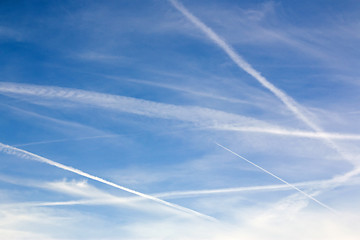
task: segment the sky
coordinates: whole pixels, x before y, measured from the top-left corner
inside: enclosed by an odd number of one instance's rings
[[[105,239],[228,240],[232,239],[267,240],[308,239],[357,239],[360,234],[360,147],[360,81],[360,2],[355,0],[311,1],[191,1],[187,0],[111,1],[0,1],[0,236],[5,239],[42,239],[46,240]]]

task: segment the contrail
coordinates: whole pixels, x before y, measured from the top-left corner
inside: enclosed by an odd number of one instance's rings
[[[74,141],[78,141],[91,139],[106,138],[118,137],[118,135],[101,135],[97,136],[85,137],[71,139],[67,138],[68,139],[59,139],[44,141],[32,142],[20,144],[13,145],[13,147],[17,147],[33,145],[45,144],[52,143],[63,142]]]
[[[215,123],[226,123],[228,124],[238,122],[247,123],[252,126],[255,125],[268,125],[261,121],[248,117],[207,108],[192,106],[182,106],[151,101],[129,97],[81,90],[57,87],[43,86],[39,86],[28,84],[2,83],[0,85],[0,92],[6,94],[18,94],[28,96],[40,97],[50,99],[60,99],[88,105],[96,106],[103,109],[107,109],[135,114],[149,117],[153,117],[165,119],[174,119],[187,122],[191,122],[203,126],[209,126]]]
[[[62,164],[40,156],[30,152],[14,147],[0,143],[0,151],[8,154],[17,156],[22,158],[27,159],[33,160],[45,163],[56,167],[82,176],[108,185],[128,192],[136,195],[159,203],[172,208],[182,211],[195,216],[201,217],[208,220],[216,221],[216,219],[193,210],[177,205],[143,193],[124,187],[114,183],[95,176],[74,168],[70,166],[67,166]]]
[[[303,182],[293,183],[291,187],[287,184],[261,185],[259,186],[235,187],[231,188],[209,189],[196,190],[174,191],[150,194],[153,196],[159,198],[171,199],[191,197],[197,197],[205,195],[215,195],[220,194],[245,192],[268,191],[284,191],[293,189],[293,186],[300,187],[305,187],[309,188],[322,186],[323,187],[335,184],[336,186],[337,182],[331,178],[330,180],[322,180]],[[79,200],[64,201],[52,202],[35,202],[21,203],[11,204],[18,206],[55,206],[78,205],[93,205],[116,204],[124,204],[137,201],[142,199],[139,197],[126,197],[108,196],[110,197],[102,198]],[[359,184],[359,178],[357,180],[348,184],[355,185]]]
[[[320,205],[324,207],[334,213],[336,213],[336,211],[330,207],[323,203],[318,200],[300,189],[292,184],[291,184],[274,174],[270,172],[256,164],[234,152],[228,148],[220,144],[215,142],[217,145],[229,152],[238,157],[242,159],[259,169],[277,179],[284,183],[290,187],[296,190],[307,197],[311,199]]]
[[[106,109],[125,112],[149,117],[153,117],[167,119],[174,119],[195,124],[198,127],[220,130],[242,131],[249,132],[255,132],[278,135],[284,135],[296,137],[333,139],[356,140],[360,140],[360,135],[351,134],[303,131],[284,128],[272,125],[260,120],[244,116],[206,108],[190,106],[181,106],[156,102],[128,97],[81,90],[46,86],[39,86],[27,84],[22,84],[6,83],[2,82],[0,85],[0,92],[4,93],[17,94],[28,96],[43,97],[43,98],[68,100],[82,104],[89,104]],[[55,120],[61,122],[61,120]]]
[[[175,0],[169,0],[173,6],[204,33],[213,41],[233,60],[235,64],[257,80],[259,83],[269,90],[285,104],[295,115],[313,129],[317,131],[321,131],[321,129],[317,126],[304,115],[299,108],[294,100],[289,96],[271,83],[256,70],[238,54],[235,51],[231,46],[209,27],[206,25],[199,19],[195,16],[179,2]]]
[[[204,190],[182,191],[177,191],[157,193],[151,195],[158,198],[165,198],[169,199],[189,197],[196,197],[204,195],[223,194],[228,193],[260,191],[288,190],[293,188],[286,185],[270,185],[266,186],[242,187],[234,188],[214,189]],[[141,199],[140,197],[132,197],[122,198],[113,196],[113,197],[102,198],[79,200],[62,201],[50,202],[30,202],[11,204],[12,205],[25,207],[24,206],[36,207],[59,206],[84,205],[94,205],[117,204],[124,204],[137,201]]]
[[[332,185],[337,185],[338,183],[343,181],[344,175],[330,179],[324,180],[320,180],[301,182],[294,183],[290,185],[288,184],[261,185],[259,186],[234,187],[230,188],[210,189],[197,190],[177,191],[166,192],[160,193],[155,193],[151,195],[161,198],[167,198],[188,197],[206,195],[218,194],[231,193],[242,192],[265,191],[269,191],[286,190],[293,189],[293,186],[298,187],[315,188],[328,187]],[[355,185],[359,184],[359,179],[355,179],[351,182],[347,182],[347,184]],[[359,172],[360,170],[356,171]]]
[[[360,140],[360,135],[354,134],[333,133],[329,132],[320,132],[306,131],[290,129],[280,128],[273,127],[275,128],[268,127],[270,128],[258,127],[239,127],[235,125],[218,125],[210,128],[221,130],[233,131],[246,132],[263,133],[267,134],[280,135],[295,137],[307,138],[322,139],[328,139],[351,140]]]
[[[281,185],[272,185],[258,186],[242,187],[232,188],[214,189],[200,190],[178,191],[167,192],[159,193],[155,193],[151,195],[158,198],[169,198],[173,199],[175,198],[194,197],[205,195],[221,194],[230,193],[242,192],[263,191],[286,190],[293,189],[287,185],[283,184]],[[124,204],[141,200],[141,197],[126,197],[128,198],[113,196],[104,198],[89,199],[77,200],[65,201],[47,202],[38,202],[18,203],[14,204],[17,206],[33,206],[37,207],[48,206],[56,206],[79,205],[93,205],[116,204]],[[310,185],[310,183],[300,183],[299,186],[305,186]]]
[[[294,188],[286,184],[275,184],[273,185],[265,185],[255,186],[237,187],[227,188],[211,189],[191,190],[179,191],[175,191],[156,193],[151,194],[153,197],[169,199],[189,197],[197,197],[205,195],[215,195],[220,194],[245,192],[268,191],[279,191],[290,190]],[[137,197],[129,197],[107,196],[106,198],[102,197],[97,197],[94,199],[72,200],[68,201],[46,202],[26,202],[21,203],[9,204],[11,206],[32,207],[36,207],[78,205],[93,205],[116,204],[125,204],[141,200],[143,198]],[[336,185],[340,181],[342,176],[339,176],[338,179],[322,180],[302,182],[293,183],[292,185],[298,187],[305,187],[309,188],[316,187],[325,187],[331,185]],[[0,174],[0,180],[14,184],[20,185],[33,186],[33,185],[24,184],[24,180],[19,181],[11,179],[6,178],[1,178],[2,176]],[[353,179],[353,182],[347,182],[347,184],[354,185],[359,184],[359,179]],[[37,184],[34,186],[38,187],[40,186]],[[54,190],[51,187],[50,190]]]
[[[239,103],[250,104],[252,105],[253,103],[248,101],[239,99],[212,94],[206,92],[202,92],[190,89],[189,89],[179,86],[172,85],[164,83],[155,82],[137,79],[123,78],[118,77],[114,76],[104,75],[100,75],[106,78],[124,81],[132,82],[141,84],[146,85],[154,86],[155,87],[164,88],[172,90],[186,93],[199,96],[204,97],[220,100],[230,102]]]

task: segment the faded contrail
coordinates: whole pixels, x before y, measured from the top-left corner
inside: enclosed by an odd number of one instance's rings
[[[68,166],[62,164],[40,156],[30,152],[0,143],[0,151],[26,159],[34,160],[48,164],[64,170],[69,171],[90,179],[97,181],[116,188],[123,190],[141,197],[154,201],[175,209],[197,216],[213,221],[216,221],[216,219],[193,210],[159,199],[150,195],[144,194],[128,188],[119,185],[114,183],[84,172],[75,168]]]
[[[217,145],[229,152],[238,157],[242,159],[259,169],[277,179],[284,183],[290,187],[296,190],[307,197],[311,199],[320,205],[326,208],[331,211],[331,212],[336,213],[336,211],[330,207],[323,203],[318,200],[300,189],[292,184],[291,184],[274,174],[270,172],[256,164],[252,162],[244,157],[243,157],[229,149],[220,144],[215,142]]]
[[[122,78],[113,76],[105,75],[100,75],[106,78],[125,81],[137,83],[147,85],[173,90],[191,94],[195,95],[214,99],[231,102],[238,103],[250,104],[254,104],[254,103],[244,100],[228,97],[221,96],[204,92],[197,91],[190,89],[185,88],[180,86],[176,86],[164,83],[161,83],[143,80],[126,78]]]
[[[20,144],[13,145],[13,147],[27,146],[32,145],[44,144],[53,143],[61,142],[76,141],[92,139],[105,138],[119,137],[117,136],[119,135],[100,135],[102,136],[97,136],[85,137],[70,139],[60,139],[44,141],[32,142]]]
[[[306,138],[325,139],[356,140],[360,140],[360,135],[352,134],[333,133],[329,132],[319,132],[305,131],[281,128],[275,128],[249,127],[241,127],[230,125],[218,125],[210,128],[220,130],[237,131],[241,132],[245,132],[264,133],[276,135],[282,135],[286,136]]]
[[[360,135],[335,133],[303,131],[278,127],[260,120],[239,115],[211,109],[191,106],[181,106],[155,102],[128,97],[81,90],[57,87],[41,86],[26,84],[3,83],[3,81],[0,85],[0,92],[5,93],[41,97],[51,99],[57,99],[68,100],[79,103],[88,104],[106,109],[125,112],[152,117],[167,119],[174,119],[187,122],[191,122],[195,124],[199,127],[221,130],[241,131],[250,132],[255,132],[279,135],[284,135],[296,137],[335,139],[360,140]]]
[[[217,123],[229,124],[239,122],[253,126],[264,126],[269,125],[262,121],[239,115],[211,109],[193,106],[182,106],[151,101],[129,97],[101,93],[75,89],[45,86],[39,86],[27,84],[2,83],[0,85],[0,92],[6,94],[18,94],[28,96],[41,97],[49,99],[59,99],[71,101],[78,103],[96,106],[101,108],[130,113],[149,117],[153,117],[165,119],[174,119],[187,122],[191,122],[203,126],[210,126]],[[46,104],[52,104],[50,102]]]

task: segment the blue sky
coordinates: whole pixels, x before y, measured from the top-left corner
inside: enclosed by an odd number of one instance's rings
[[[360,2],[354,1],[155,1],[4,1],[0,2],[0,203],[0,235],[7,239],[296,239],[357,239],[360,209],[357,203],[360,199],[360,169],[359,78]]]

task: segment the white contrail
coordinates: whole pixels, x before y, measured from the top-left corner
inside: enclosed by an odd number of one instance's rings
[[[156,102],[128,97],[101,93],[75,89],[71,89],[58,87],[40,86],[25,84],[6,83],[2,82],[0,85],[0,92],[6,94],[27,96],[40,97],[51,99],[60,99],[100,107],[104,109],[107,109],[152,117],[167,119],[173,119],[193,123],[204,126],[209,126],[215,123],[237,123],[241,122],[252,126],[267,125],[262,121],[239,115],[211,109],[193,106],[181,106]],[[47,102],[46,104],[51,104],[51,102]]]
[[[333,139],[356,140],[360,140],[360,135],[335,133],[303,131],[278,127],[260,120],[235,114],[225,112],[206,108],[189,106],[181,106],[155,102],[128,97],[114,95],[87,91],[75,89],[45,86],[39,86],[27,84],[3,83],[0,83],[0,92],[7,94],[16,94],[28,96],[43,97],[43,98],[68,100],[79,103],[88,104],[106,109],[125,112],[152,117],[167,119],[173,119],[187,122],[191,122],[195,124],[199,127],[210,128],[220,130],[244,131],[249,132],[255,132],[279,135],[284,135],[296,137]]]
[[[0,143],[0,151],[26,159],[34,160],[48,164],[64,170],[69,171],[90,179],[97,181],[116,188],[123,190],[141,197],[157,202],[172,208],[177,209],[195,216],[198,216],[212,221],[216,220],[215,218],[208,216],[193,210],[159,199],[150,195],[144,194],[139,192],[119,185],[114,183],[84,172],[75,168],[68,166],[62,164],[40,156],[30,152]]]
[[[246,192],[265,191],[286,190],[292,189],[293,188],[287,185],[266,185],[264,186],[258,186],[240,187],[230,188],[212,189],[198,190],[180,191],[176,191],[161,193],[153,194],[154,196],[164,198],[171,198],[194,197],[205,195],[223,194],[228,193]],[[299,184],[299,186],[306,186],[311,184],[303,183],[305,184]]]
[[[163,198],[172,199],[188,197],[196,197],[204,195],[224,194],[229,193],[243,192],[266,191],[285,190],[294,189],[287,185],[283,184],[281,185],[274,185],[256,186],[244,187],[230,188],[214,189],[200,190],[178,191],[173,191],[169,192],[157,193],[151,195],[158,198]],[[102,197],[102,198],[79,200],[64,201],[48,202],[39,202],[17,203],[11,205],[20,206],[33,206],[37,207],[46,206],[56,206],[79,205],[93,205],[116,204],[124,204],[141,200],[141,197],[127,197],[107,196],[106,198]],[[308,186],[313,184],[309,183],[299,183],[298,186]]]
[[[292,189],[293,188],[286,185],[270,185],[266,186],[242,187],[235,188],[213,189],[203,190],[181,191],[177,191],[157,193],[151,195],[158,198],[172,199],[188,197],[196,197],[205,195],[224,194],[229,193],[244,192],[263,191],[286,190]],[[83,205],[92,205],[123,204],[129,203],[137,201],[142,199],[138,197],[131,197],[123,198],[112,196],[114,197],[98,198],[94,199],[76,200],[67,201],[45,202],[28,202],[22,203],[10,204],[11,206],[16,205],[14,206],[28,207],[26,206],[35,207],[60,206]]]
[[[169,0],[175,8],[179,11],[189,20],[196,26],[221,48],[222,48],[227,55],[233,60],[235,64],[257,80],[261,84],[279,98],[295,115],[313,129],[317,131],[321,131],[321,129],[317,126],[304,115],[299,108],[296,102],[289,96],[271,83],[256,70],[238,54],[235,51],[231,46],[210,28],[206,25],[199,19],[195,16],[179,2],[175,0]]]
[[[287,184],[262,185],[258,186],[236,187],[228,188],[212,189],[198,190],[176,191],[157,193],[151,195],[161,198],[170,198],[187,197],[191,197],[205,195],[220,194],[229,193],[244,192],[267,191],[271,191],[286,190],[293,189],[293,186],[297,187],[316,188],[316,189],[321,188],[329,187],[333,185],[337,186],[336,185],[343,182],[344,175],[330,179],[326,180],[319,180],[302,182],[292,183],[291,186]],[[354,179],[351,182],[347,182],[347,184],[352,185],[356,185],[360,183],[359,179]],[[358,169],[357,173],[360,171]]]
[[[215,142],[217,145],[229,152],[238,157],[242,159],[259,169],[277,179],[284,183],[290,187],[296,190],[307,197],[311,199],[320,205],[335,213],[336,213],[336,211],[330,207],[323,203],[318,200],[312,196],[303,191],[294,185],[289,183],[281,178],[265,169],[254,163],[244,157],[243,157],[222,145],[218,143]]]
[[[331,185],[337,185],[341,179],[332,179],[328,180],[320,180],[304,182],[299,182],[291,184],[292,186],[285,184],[263,185],[258,186],[236,187],[231,188],[209,189],[196,190],[174,191],[150,194],[153,196],[159,198],[171,199],[191,197],[197,197],[207,195],[215,195],[219,194],[222,195],[228,193],[250,192],[265,191],[282,191],[289,190],[293,189],[293,186],[299,187],[314,188],[328,187]],[[116,204],[124,204],[141,200],[141,198],[137,197],[127,197],[107,196],[106,198],[102,197],[98,197],[95,199],[75,200],[69,201],[47,202],[39,202],[17,203],[11,205],[22,206],[55,206],[78,205],[93,205]],[[352,184],[359,185],[359,179],[355,179],[357,180],[352,182],[347,182],[347,184],[354,185]],[[20,183],[14,183],[17,184],[23,184],[22,182]]]
[[[237,187],[227,188],[194,190],[176,191],[154,193],[150,195],[159,198],[172,199],[192,197],[197,197],[207,195],[216,195],[218,194],[223,195],[229,193],[249,192],[266,191],[284,191],[293,189],[293,187],[286,184],[276,184],[272,185],[265,185],[255,186]],[[141,200],[143,198],[137,197],[120,197],[107,194],[106,196],[99,197],[88,199],[64,201],[48,202],[28,202],[8,204],[10,206],[31,207],[54,206],[81,205],[85,205],[126,204]],[[339,177],[328,180],[319,180],[303,182],[292,183],[292,185],[297,187],[314,188],[318,189],[335,185],[342,181],[343,176],[337,176]],[[43,185],[35,184],[29,184],[29,181],[25,180],[15,180],[0,176],[0,180],[14,184],[34,187],[39,187],[43,188]],[[352,185],[357,185],[360,183],[359,178],[346,183]],[[45,189],[56,190],[56,189],[47,187]]]
[[[265,133],[266,134],[281,135],[288,136],[305,138],[326,139],[352,140],[360,140],[360,135],[352,134],[335,133],[327,132],[322,132],[304,131],[291,129],[279,128],[275,128],[268,127],[270,128],[256,127],[239,127],[235,125],[218,125],[210,128],[221,130],[235,131],[244,132]]]
[[[118,77],[114,76],[104,75],[100,75],[106,78],[124,81],[132,82],[147,85],[163,88],[186,93],[199,96],[204,97],[220,100],[229,102],[238,103],[250,104],[253,105],[254,103],[244,100],[228,97],[212,94],[206,92],[202,92],[178,86],[168,84],[164,83],[155,82],[137,79],[123,78]]]

